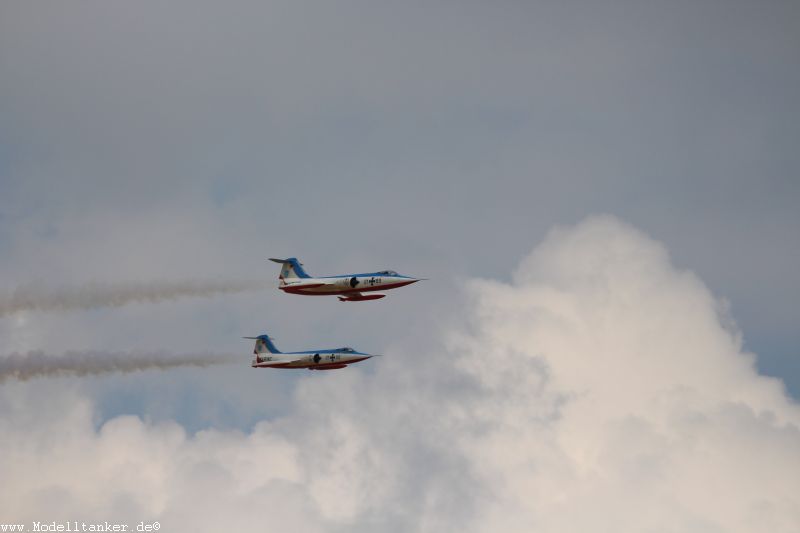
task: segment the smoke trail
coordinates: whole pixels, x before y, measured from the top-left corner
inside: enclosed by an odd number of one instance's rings
[[[233,293],[261,289],[271,285],[268,281],[192,281],[106,284],[94,283],[72,288],[56,288],[30,284],[18,287],[9,293],[0,295],[0,317],[14,313],[25,311],[60,311],[101,307],[117,307],[136,302],[147,302],[152,303],[165,300],[171,300],[183,297],[198,297],[224,293]]]
[[[125,373],[157,368],[162,369],[185,366],[205,366],[243,361],[235,356],[209,353],[185,354],[170,354],[165,352],[137,353],[94,351],[72,351],[59,356],[37,351],[31,351],[26,354],[15,353],[0,358],[0,383],[11,379],[23,381],[35,378],[65,376],[71,375],[80,376],[103,374],[117,372]]]

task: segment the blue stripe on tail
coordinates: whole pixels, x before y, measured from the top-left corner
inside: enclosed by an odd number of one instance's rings
[[[291,258],[283,259],[270,258],[270,261],[282,264],[281,273],[279,277],[283,279],[298,278],[310,278],[310,276],[306,273],[298,259],[292,256]]]
[[[300,263],[297,258],[292,257],[285,260],[286,263],[290,263],[295,272],[298,277],[303,278],[308,278],[310,277],[305,271]]]
[[[276,354],[281,353],[274,344],[271,339],[267,334],[257,336],[258,341],[262,343],[269,353],[274,353]]]

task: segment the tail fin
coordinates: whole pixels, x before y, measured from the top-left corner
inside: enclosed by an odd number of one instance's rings
[[[295,278],[309,278],[310,276],[306,273],[301,264],[295,257],[285,259],[279,259],[271,258],[268,260],[282,264],[281,271],[279,277],[280,280]]]
[[[242,338],[256,340],[254,350],[254,354],[258,356],[258,354],[265,353],[279,354],[281,353],[274,344],[271,339],[268,335],[264,334],[257,337],[244,337]]]

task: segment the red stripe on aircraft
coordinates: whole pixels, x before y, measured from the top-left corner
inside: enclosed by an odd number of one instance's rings
[[[351,364],[363,361],[370,357],[363,357],[356,359],[351,359],[344,361],[337,361],[329,363],[310,363],[303,365],[293,365],[289,362],[283,363],[267,364],[261,363],[254,366],[257,368],[268,368],[291,369],[299,369],[308,368],[313,370],[318,369],[322,370],[329,369],[341,368]]]

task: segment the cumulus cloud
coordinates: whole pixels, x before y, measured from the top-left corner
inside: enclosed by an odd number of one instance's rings
[[[177,424],[154,425],[135,417],[116,417],[94,430],[92,405],[78,392],[67,392],[55,410],[32,422],[30,415],[44,400],[23,388],[3,395],[0,449],[0,516],[19,522],[77,515],[118,520],[159,519],[165,531],[245,530],[255,526],[288,531],[446,531],[505,532],[664,531],[788,532],[800,529],[800,408],[786,397],[780,381],[758,375],[716,299],[696,276],[673,266],[664,247],[613,217],[594,217],[574,227],[555,230],[517,268],[510,283],[473,279],[465,289],[465,305],[454,306],[455,324],[434,324],[441,343],[423,346],[412,341],[389,350],[370,375],[355,368],[299,380],[292,409],[282,418],[261,422],[249,433],[206,430],[190,436]]]
[[[133,303],[151,303],[188,297],[201,297],[219,294],[243,292],[267,287],[269,284],[263,281],[208,280],[204,281],[189,280],[166,282],[135,282],[108,284],[94,283],[81,286],[56,288],[38,284],[30,284],[19,287],[0,295],[0,316],[26,311],[62,311],[103,307],[118,307]]]
[[[72,375],[81,376],[120,372],[125,373],[153,369],[162,369],[186,366],[205,366],[235,362],[235,358],[229,355],[205,353],[183,354],[171,354],[163,352],[139,353],[92,351],[72,351],[62,355],[49,354],[39,351],[32,351],[25,354],[16,353],[0,357],[0,383],[9,380],[26,380],[36,378]]]

